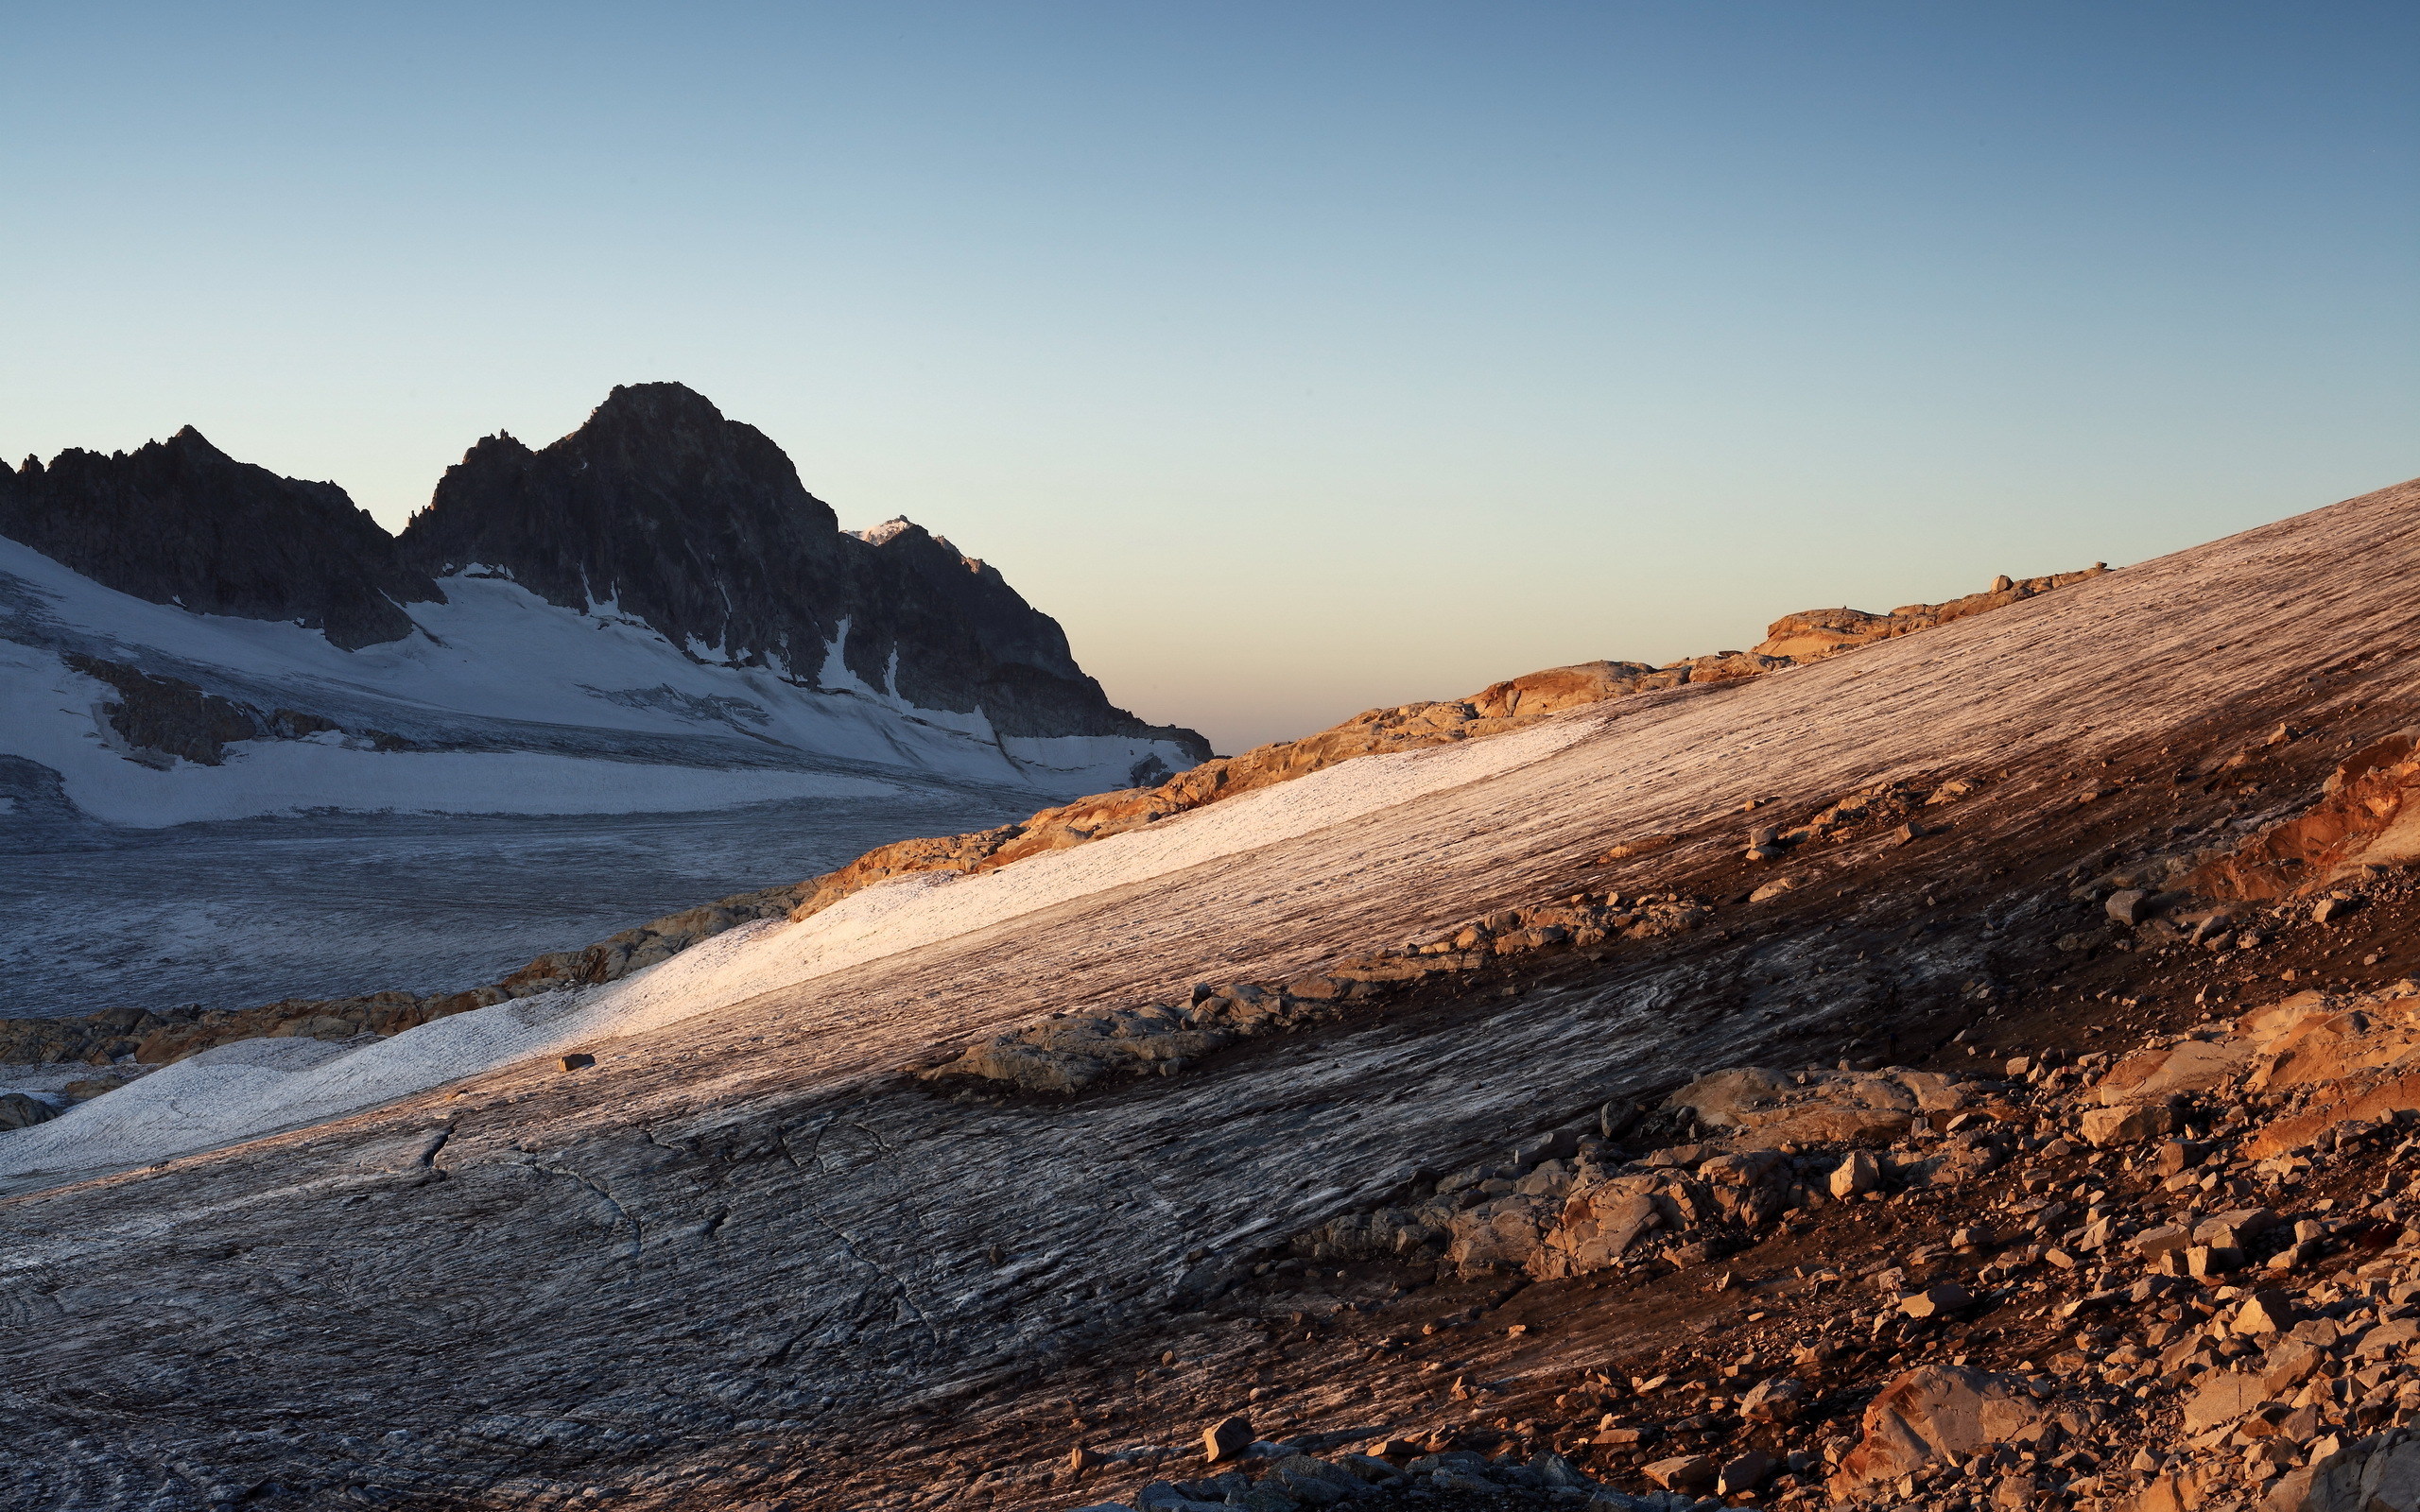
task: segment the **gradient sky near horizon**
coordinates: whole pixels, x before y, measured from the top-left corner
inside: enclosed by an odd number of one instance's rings
[[[909,4],[872,6],[11,6],[1,127],[1,444],[9,455],[131,447],[191,423],[242,459],[339,485],[392,529],[476,437],[502,429],[538,444],[573,429],[614,383],[678,378],[775,438],[850,526],[904,513],[1000,566],[1120,702],[1237,749],[1390,702],[1462,694],[1524,670],[1605,656],[1651,661],[1749,645],[1786,610],[1941,599],[2013,576],[2138,560],[2412,476],[2420,400],[2420,9],[2406,4]]]

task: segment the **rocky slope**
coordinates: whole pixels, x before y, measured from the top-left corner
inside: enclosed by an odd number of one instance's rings
[[[688,1008],[337,1118],[70,1180],[11,1162],[0,1295],[9,1499],[40,1506],[1137,1506],[1888,1504],[2351,1507],[2407,1484],[2412,1243],[2402,1170],[2415,949],[2405,833],[2420,644],[2420,487],[2409,486],[1772,676],[1688,682],[1573,707],[1498,736],[1367,756],[974,875],[893,877],[795,920],[758,919],[593,994],[545,994],[393,1036],[392,1048],[498,1015],[690,999]],[[98,1133],[146,1079],[0,1143]]]

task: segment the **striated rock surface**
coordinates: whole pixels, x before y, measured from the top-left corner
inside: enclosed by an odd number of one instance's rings
[[[848,1507],[1694,1508],[2194,1508],[2394,1503],[2420,1397],[2420,1120],[2333,1102],[2334,1089],[2394,1076],[2420,944],[2420,876],[2380,864],[2315,897],[2221,903],[2183,885],[2215,855],[2319,802],[2345,759],[2409,726],[2420,690],[2404,641],[2420,490],[2405,489],[1779,677],[1576,707],[1499,742],[1422,758],[1460,782],[1391,789],[1347,763],[1167,822],[1228,842],[1185,852],[1156,833],[733,931],[658,968],[701,995],[659,1016],[333,1119],[75,1177],[13,1166],[0,1217],[7,1500],[27,1505]],[[1105,1047],[1197,1033],[1214,998],[1266,1021],[1186,1064]],[[1905,1115],[1906,1127],[1758,1143],[1754,1122],[1825,1108]],[[1021,1044],[1106,1068],[1081,1088],[1031,1086],[978,1053]],[[142,1080],[0,1139],[41,1149],[103,1127]],[[544,993],[384,1040],[369,1056],[563,1005]],[[345,1047],[314,1040],[199,1067],[233,1079]],[[1197,859],[1149,872],[1111,865],[1150,843]],[[2281,721],[2313,731],[2221,769]],[[2087,1143],[2097,1113],[2160,1126]],[[1776,861],[1800,882],[1757,902]]]

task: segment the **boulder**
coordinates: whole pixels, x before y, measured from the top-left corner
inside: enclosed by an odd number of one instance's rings
[[[1942,1281],[1900,1299],[1900,1310],[1908,1316],[1920,1319],[1932,1318],[1951,1314],[1972,1305],[1973,1297],[1963,1287],[1954,1282]]]
[[[2281,1220],[2273,1211],[2266,1208],[2245,1208],[2223,1211],[2204,1220],[2195,1228],[2193,1237],[2196,1244],[2225,1247],[2240,1247],[2275,1228]]]
[[[2115,892],[2105,901],[2104,909],[2111,919],[2131,927],[2146,921],[2153,915],[2153,894],[2143,888],[2126,888]]]
[[[1745,1113],[1773,1106],[1794,1088],[1786,1074],[1754,1066],[1728,1068],[1701,1076],[1668,1096],[1665,1107],[1689,1109],[1700,1123],[1709,1128],[1738,1127]]]
[[[1327,1506],[1360,1494],[1364,1484],[1347,1470],[1309,1455],[1296,1453],[1277,1460],[1270,1467],[1262,1486],[1275,1485],[1300,1503],[1316,1507]]]
[[[2021,1379],[1964,1367],[1935,1365],[1906,1371],[1892,1381],[1863,1412],[1861,1440],[1843,1456],[1829,1485],[1836,1499],[1851,1498],[1871,1484],[1919,1474],[1954,1453],[1962,1462],[1987,1447],[2019,1439],[2043,1422],[2047,1414]]]
[[[2086,1142],[2097,1146],[2135,1143],[2152,1137],[2176,1131],[2178,1120],[2175,1110],[2164,1105],[2109,1107],[2086,1109],[2081,1121],[2081,1134]]]
[[[1715,1489],[1717,1495],[1727,1498],[1755,1489],[1772,1475],[1781,1463],[1772,1456],[1761,1451],[1752,1449],[1724,1462],[1718,1471]]]
[[[2197,1389],[2185,1401],[2183,1411],[2184,1430],[2188,1434],[2198,1434],[2239,1419],[2269,1400],[2265,1380],[2258,1372],[2215,1371],[2201,1377]]]
[[[1253,1425],[1247,1417],[1236,1416],[1224,1419],[1205,1429],[1203,1435],[1204,1458],[1211,1463],[1218,1463],[1241,1457],[1254,1440]]]
[[[2147,1261],[2154,1261],[2165,1254],[2188,1248],[2192,1241],[2189,1232],[2180,1226],[2167,1225],[2143,1230],[2127,1241],[2127,1245]]]
[[[1857,1194],[1878,1190],[1881,1184],[1881,1170],[1873,1154],[1863,1150],[1856,1150],[1849,1153],[1829,1176],[1828,1186],[1831,1195],[1837,1199],[1844,1199]]]
[[[1707,1127],[1734,1130],[1734,1148],[1774,1149],[1786,1144],[1887,1144],[1906,1135],[1915,1111],[1950,1111],[1968,1101],[1966,1085],[1950,1076],[1894,1068],[1885,1073],[1812,1073],[1802,1080],[1760,1068],[1747,1067],[1720,1071],[1698,1079],[1668,1100],[1668,1106],[1687,1108]]]
[[[2407,1426],[2360,1439],[2315,1463],[2283,1475],[2263,1503],[2266,1512],[2410,1512],[2420,1505],[2420,1434]]]
[[[1639,1238],[1679,1218],[1678,1208],[1659,1195],[1670,1182],[1656,1177],[1624,1177],[1576,1188],[1562,1205],[1559,1218],[1539,1237],[1537,1250],[1517,1262],[1539,1279],[1557,1279],[1592,1272],[1616,1263]]]
[[[1796,1418],[1810,1398],[1807,1388],[1793,1378],[1780,1377],[1763,1382],[1739,1398],[1737,1409],[1741,1418],[1752,1422],[1787,1423]]]
[[[1787,1208],[1793,1175],[1789,1160],[1772,1149],[1758,1149],[1718,1157],[1698,1166],[1697,1175],[1708,1187],[1718,1214],[1750,1228],[1761,1227]]]
[[[2184,1491],[2176,1478],[2171,1476],[2153,1476],[2135,1494],[2119,1504],[2120,1512],[2188,1512]]]
[[[47,1121],[58,1114],[46,1102],[18,1092],[0,1093],[0,1130],[14,1130]]]
[[[2271,1288],[2260,1288],[2243,1300],[2230,1322],[2231,1332],[2243,1335],[2276,1334],[2290,1329],[2293,1323],[2291,1303],[2283,1292]]]
[[[2094,1091],[2103,1105],[2164,1102],[2173,1095],[2210,1091],[2229,1079],[2250,1060],[2253,1047],[2241,1041],[2185,1040],[2168,1048],[2138,1051],[2122,1058],[2109,1070]]]
[[[1687,1454],[1668,1458],[1646,1465],[1642,1471],[1648,1478],[1668,1490],[1703,1488],[1711,1486],[1718,1478],[1721,1467],[1711,1457],[1700,1454]]]

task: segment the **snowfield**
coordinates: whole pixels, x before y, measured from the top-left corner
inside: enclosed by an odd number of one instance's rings
[[[1067,797],[1129,785],[1139,763],[1182,769],[1189,759],[1171,743],[1107,736],[1001,737],[979,713],[927,712],[846,674],[830,682],[695,660],[609,603],[579,612],[552,606],[509,580],[475,570],[442,579],[448,602],[406,606],[421,633],[348,653],[301,626],[192,613],[104,588],[15,541],[0,541],[0,756],[22,756],[60,772],[72,803],[104,823],[149,826],[314,810],[553,814],[694,811],[782,799],[877,793],[885,767]],[[176,759],[163,769],[129,759],[98,711],[116,692],[65,664],[70,653],[135,663],[153,676],[179,677],[264,709],[289,708],[402,737],[419,749],[377,750],[369,739],[337,735],[233,743],[221,767]],[[837,643],[810,660],[838,666]]]
[[[527,751],[378,751],[333,731],[302,739],[235,742],[222,765],[201,765],[181,760],[165,770],[128,759],[103,741],[95,709],[116,696],[106,684],[71,669],[54,654],[0,642],[0,706],[24,714],[0,740],[0,753],[26,757],[60,772],[70,800],[86,816],[109,824],[146,828],[314,811],[560,815],[698,811],[789,799],[888,796],[898,789],[875,778],[778,768],[717,769]]]

